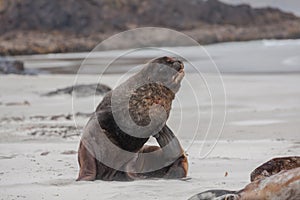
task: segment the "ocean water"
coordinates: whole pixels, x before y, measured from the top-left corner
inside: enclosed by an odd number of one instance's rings
[[[133,50],[121,50],[94,52],[91,55],[89,52],[52,54],[24,56],[17,56],[16,58],[24,61],[26,68],[38,70],[42,73],[69,74],[77,73],[80,68],[80,73],[86,74],[105,73],[124,73],[130,71],[138,70],[140,65],[156,57],[168,55],[172,56],[181,57],[185,62],[185,71],[188,73],[198,72],[205,73],[262,73],[266,74],[283,73],[300,73],[300,40],[257,40],[259,41],[239,42],[234,42],[214,44],[201,47],[190,46],[188,47],[174,47],[156,48]]]

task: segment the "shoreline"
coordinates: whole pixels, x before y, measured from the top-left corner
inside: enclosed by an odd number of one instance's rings
[[[242,42],[230,42],[207,45],[202,47],[198,46],[162,47],[152,50],[142,49],[132,52],[130,49],[120,50],[114,50],[91,52],[64,53],[52,54],[24,55],[11,57],[14,59],[19,60],[24,63],[25,70],[35,72],[38,74],[75,74],[79,72],[82,74],[118,74],[133,73],[139,68],[138,66],[156,57],[167,55],[173,56],[168,52],[175,52],[188,54],[185,71],[187,73],[216,73],[211,59],[217,64],[218,71],[222,74],[242,75],[247,74],[256,75],[299,74],[300,70],[298,63],[300,62],[297,52],[300,51],[300,39],[288,39],[286,40],[258,40]],[[116,56],[123,55],[127,55],[115,60]]]

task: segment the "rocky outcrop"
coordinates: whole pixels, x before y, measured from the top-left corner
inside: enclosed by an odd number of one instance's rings
[[[118,0],[38,0],[0,0],[0,55],[33,54],[39,53],[81,51],[89,51],[102,40],[115,33],[136,27],[155,26],[170,28],[188,33],[198,41],[203,44],[218,42],[238,40],[288,38],[300,38],[300,19],[292,14],[283,12],[277,9],[271,8],[266,8],[254,9],[247,5],[234,6],[223,3],[217,0],[210,0],[206,1],[198,0]]]

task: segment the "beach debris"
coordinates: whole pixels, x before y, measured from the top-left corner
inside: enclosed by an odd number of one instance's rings
[[[56,115],[37,115],[26,117],[22,116],[22,117],[17,116],[5,117],[0,118],[0,123],[5,122],[16,122],[28,120],[31,121],[49,121],[66,120],[73,120],[73,115],[71,114],[60,114]],[[74,114],[74,116],[79,117],[85,118],[89,118],[93,113],[86,113],[78,112]]]
[[[23,117],[2,117],[4,118],[0,118],[0,123],[5,122],[5,123],[9,122],[13,122],[14,121],[15,122],[24,121],[25,118]]]
[[[71,120],[72,116],[71,114],[66,115],[62,114],[60,115],[54,115],[50,117],[50,120],[57,120],[61,118],[65,118],[67,120]]]
[[[228,176],[228,172],[226,170],[224,177],[227,177]]]
[[[80,134],[80,133],[74,125],[67,125],[61,124],[63,125],[56,124],[58,125],[52,125],[44,124],[42,125],[29,126],[22,128],[24,131],[24,132],[32,136],[44,136],[55,137],[60,136],[58,137],[66,138],[74,136],[79,136]]]
[[[68,150],[61,152],[61,154],[66,155],[70,155],[77,154],[77,151],[73,150]]]
[[[76,85],[59,89],[43,94],[43,96],[52,96],[66,94],[71,95],[74,93],[75,96],[80,97],[84,97],[96,95],[103,95],[110,91],[111,89],[111,88],[103,84],[79,84],[81,85]]]
[[[44,156],[45,156],[49,154],[51,152],[48,151],[44,151],[46,152],[43,152],[39,155]]]
[[[72,116],[73,118],[72,114],[59,114],[57,115],[52,115],[48,116],[44,115],[46,116],[40,115],[30,116],[29,119],[34,120],[47,120],[54,121],[62,119],[68,120],[72,120]]]
[[[9,102],[4,105],[8,106],[30,106],[30,102],[26,100],[22,102]]]
[[[18,155],[0,155],[0,159],[11,159],[16,157]]]
[[[87,117],[88,118],[92,116],[94,114],[92,113],[87,113],[81,112],[77,112],[76,111],[75,116],[82,117]]]

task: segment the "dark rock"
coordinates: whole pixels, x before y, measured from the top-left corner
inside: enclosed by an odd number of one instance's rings
[[[55,90],[47,93],[43,95],[46,96],[51,96],[65,94],[72,95],[73,91],[75,95],[79,97],[83,97],[95,95],[103,95],[111,90],[111,88],[105,85],[101,84],[90,84],[86,85],[77,85],[69,87],[67,87]]]
[[[45,156],[49,154],[51,152],[47,151],[45,152],[43,152],[39,155],[44,156]]]
[[[16,60],[12,58],[4,57],[0,57],[0,74],[24,74],[24,67],[23,62]]]
[[[24,67],[24,63],[21,61],[15,59],[11,57],[1,57],[0,55],[0,74],[11,74],[28,75],[33,75],[37,74],[37,70],[27,69]],[[0,50],[1,52],[1,47]]]

